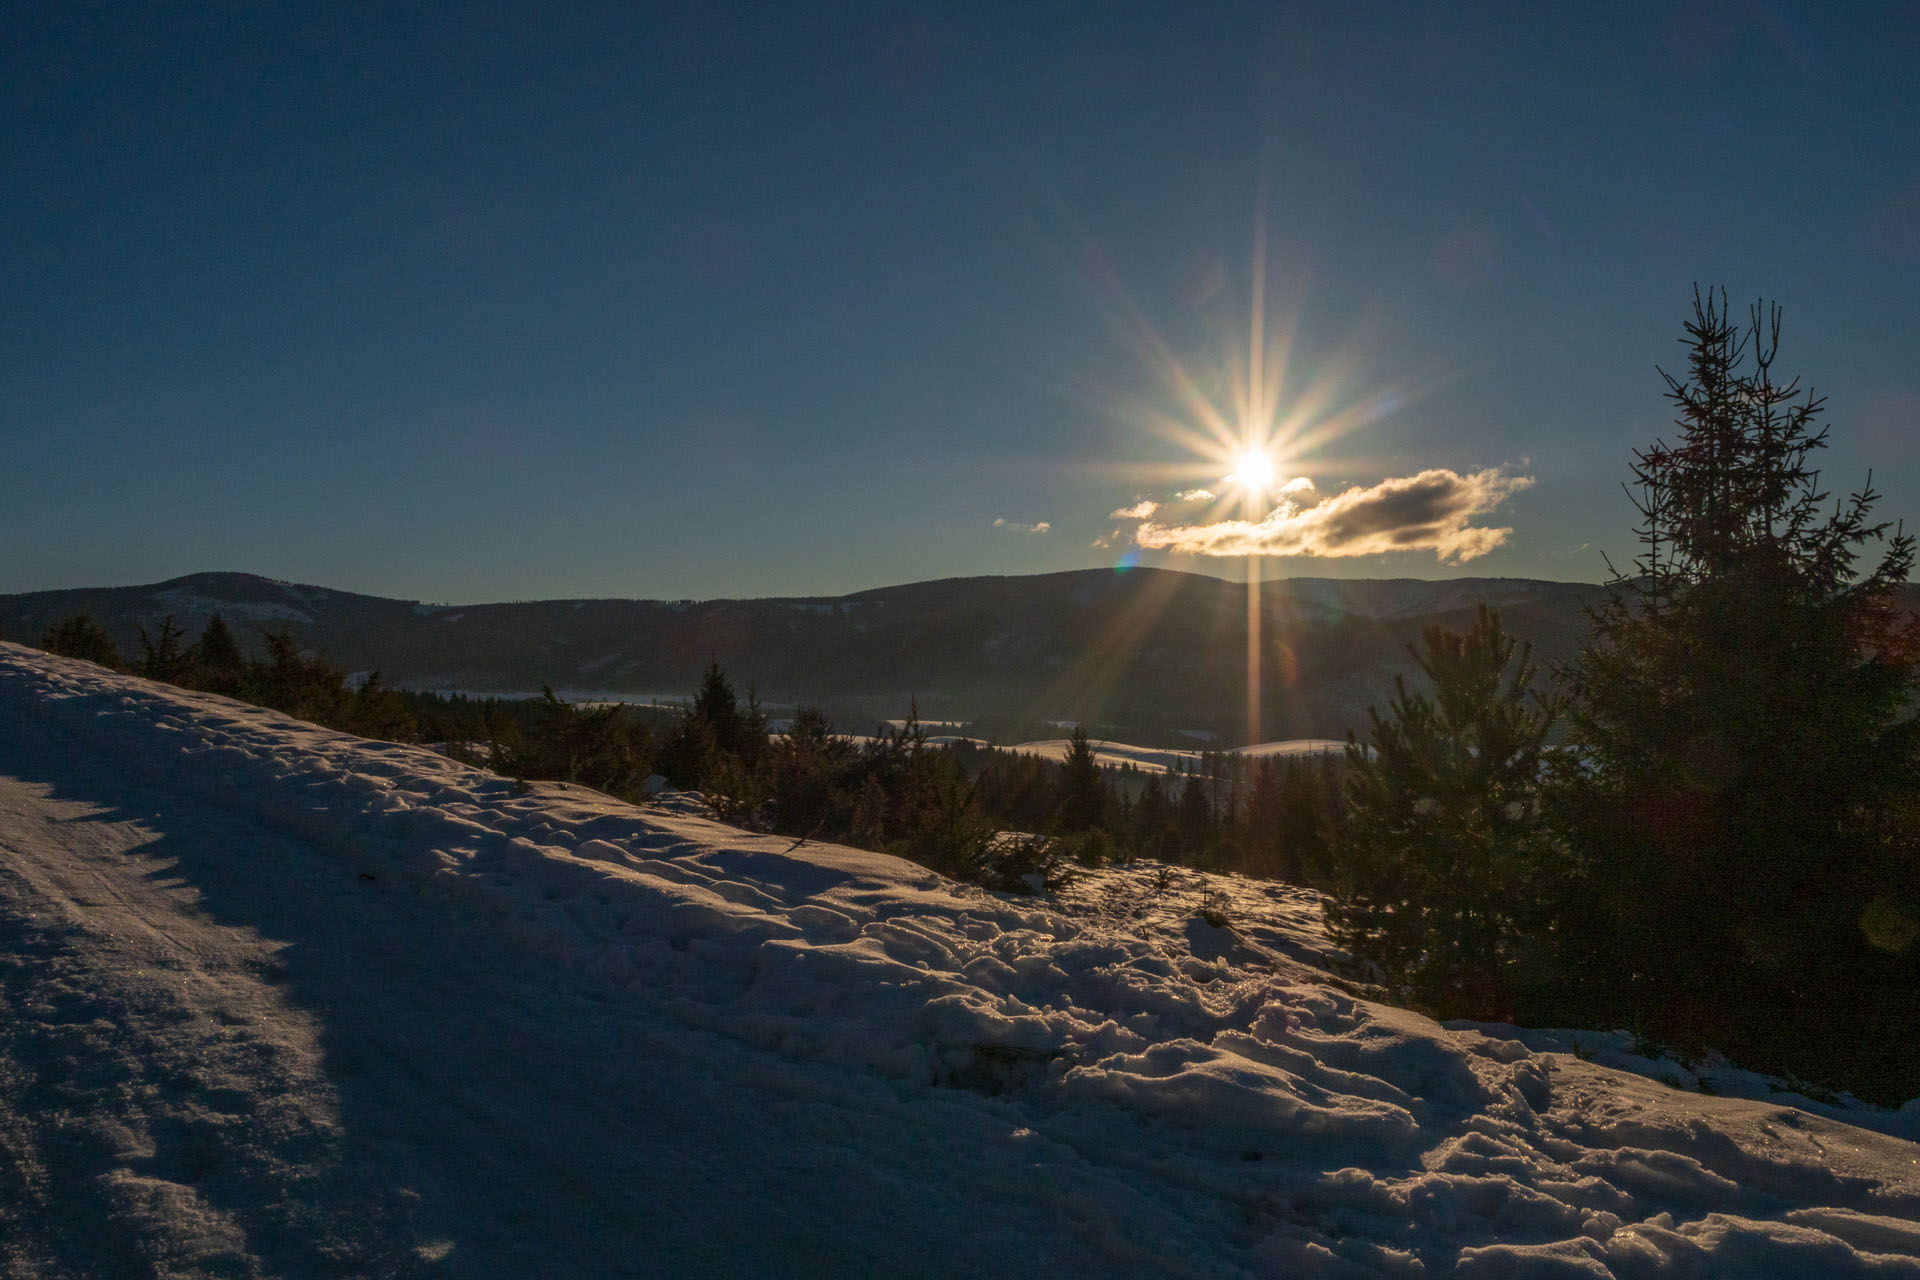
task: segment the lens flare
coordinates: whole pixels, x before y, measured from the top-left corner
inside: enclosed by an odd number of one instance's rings
[[[1397,413],[1458,373],[1450,367],[1370,386],[1361,380],[1371,321],[1362,321],[1350,341],[1302,350],[1298,344],[1310,260],[1296,251],[1272,265],[1279,306],[1269,306],[1270,270],[1267,248],[1267,174],[1262,170],[1256,192],[1251,259],[1246,263],[1244,335],[1235,322],[1223,325],[1225,344],[1217,358],[1193,361],[1154,322],[1097,246],[1089,240],[1077,260],[1119,334],[1130,342],[1154,386],[1149,394],[1110,394],[1088,387],[1103,412],[1137,427],[1141,454],[1112,462],[1075,461],[1074,470],[1103,472],[1135,496],[1127,518],[1151,522],[1154,513],[1141,500],[1148,494],[1154,508],[1173,502],[1207,504],[1207,510],[1178,512],[1181,523],[1260,522],[1281,502],[1310,507],[1320,478],[1373,471],[1387,465],[1350,451],[1349,435]],[[1281,693],[1295,673],[1285,660],[1268,667],[1271,646],[1287,653],[1284,615],[1268,616],[1261,591],[1267,559],[1256,550],[1246,556],[1246,741],[1263,741],[1267,675],[1279,675]],[[1213,318],[1232,292],[1215,281],[1191,305]],[[1176,598],[1171,588],[1143,594],[1139,603],[1147,611]],[[1128,626],[1147,626],[1151,618],[1128,615]]]
[[[1254,497],[1264,495],[1272,485],[1276,475],[1276,467],[1272,458],[1265,450],[1249,449],[1238,453],[1233,460],[1234,469],[1228,479]]]

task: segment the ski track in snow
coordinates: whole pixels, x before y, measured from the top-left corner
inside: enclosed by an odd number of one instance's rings
[[[1560,1051],[1572,1034],[1453,1026],[1349,996],[1327,979],[1316,897],[1304,890],[1144,865],[1089,874],[1053,903],[995,897],[887,856],[763,836],[554,784],[528,790],[416,748],[359,740],[235,703],[0,644],[0,1265],[8,1276],[218,1275],[1911,1276],[1920,1271],[1920,1107],[1895,1113],[1694,1094]]]

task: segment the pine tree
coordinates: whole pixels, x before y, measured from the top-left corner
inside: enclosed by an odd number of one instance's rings
[[[749,773],[758,773],[764,769],[769,735],[769,720],[757,696],[757,690],[750,683],[747,696],[739,714],[738,740],[734,749]]]
[[[710,660],[692,704],[666,738],[660,768],[676,788],[710,790],[722,783],[729,756],[735,754],[742,738],[740,709],[733,686],[718,662]]]
[[[1812,458],[1827,442],[1823,399],[1773,378],[1781,312],[1756,305],[1745,328],[1733,325],[1722,299],[1696,292],[1685,380],[1664,374],[1680,435],[1635,454],[1640,555],[1593,612],[1593,638],[1564,674],[1571,697],[1570,722],[1586,766],[1572,778],[1576,832],[1591,856],[1589,963],[1599,1005],[1612,989],[1656,1033],[1804,1071],[1822,1069],[1839,1043],[1900,1028],[1890,1049],[1920,1063],[1914,949],[1894,955],[1873,945],[1867,917],[1920,919],[1920,828],[1893,820],[1920,790],[1920,758],[1911,708],[1919,670],[1913,629],[1898,620],[1892,594],[1914,564],[1914,538],[1870,516],[1879,496],[1870,484],[1831,506]],[[1879,562],[1862,574],[1857,562],[1871,545]]]
[[[1283,832],[1283,796],[1280,771],[1271,759],[1259,758],[1253,763],[1252,782],[1247,797],[1246,808],[1245,863],[1250,874],[1298,883],[1300,867],[1292,857]]]
[[[1212,803],[1206,783],[1199,773],[1189,772],[1186,777],[1176,804],[1175,825],[1180,861],[1192,865],[1203,865],[1212,853],[1216,828]]]
[[[390,741],[407,741],[418,730],[415,718],[399,694],[384,686],[379,671],[371,671],[350,696],[341,697],[334,714],[336,726],[359,736]],[[585,781],[601,790],[614,791],[618,788],[603,779],[586,777],[577,769],[565,779]],[[607,717],[617,716],[620,708],[616,706],[604,713]]]
[[[342,707],[349,697],[344,685],[344,672],[318,656],[304,656],[288,627],[284,626],[277,632],[261,633],[266,652],[266,660],[249,664],[243,687],[249,700],[303,719],[326,723],[337,722]]]
[[[192,681],[195,687],[230,696],[239,694],[244,678],[246,663],[237,642],[219,614],[211,614],[200,638],[192,649],[195,660]]]
[[[1167,796],[1161,773],[1147,774],[1133,812],[1134,846],[1139,856],[1173,861],[1177,853],[1177,838],[1172,833],[1173,807]]]
[[[774,741],[768,754],[772,777],[769,789],[775,830],[790,836],[840,838],[850,833],[852,820],[838,792],[856,759],[851,739],[835,735],[829,718],[817,705],[798,708],[785,734]]]
[[[197,645],[197,654],[200,664],[213,670],[238,672],[245,666],[245,660],[234,637],[219,613],[215,612],[210,615]]]
[[[729,678],[716,660],[710,660],[692,708],[692,716],[705,722],[711,727],[716,744],[721,751],[740,755],[744,745],[746,728],[737,696]]]
[[[1327,909],[1328,933],[1357,956],[1377,965],[1393,993],[1437,1014],[1491,1019],[1512,1017],[1520,1000],[1543,979],[1541,945],[1547,926],[1540,913],[1560,872],[1560,852],[1537,803],[1543,745],[1557,713],[1553,701],[1534,696],[1530,649],[1505,634],[1497,614],[1481,605],[1474,625],[1463,636],[1436,626],[1425,631],[1425,652],[1413,653],[1433,692],[1411,692],[1401,677],[1385,715],[1372,708],[1369,745],[1350,742],[1347,753],[1349,818],[1335,857],[1333,896]]]
[[[1097,760],[1084,726],[1075,726],[1060,779],[1060,797],[1056,812],[1056,826],[1059,831],[1070,834],[1082,833],[1100,825],[1106,797],[1106,789]]]

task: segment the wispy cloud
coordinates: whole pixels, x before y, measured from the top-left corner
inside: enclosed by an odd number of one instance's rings
[[[1469,521],[1498,507],[1509,495],[1532,484],[1532,479],[1495,468],[1464,475],[1448,469],[1430,469],[1410,477],[1390,478],[1372,486],[1351,488],[1310,506],[1289,499],[1312,488],[1290,483],[1282,493],[1289,495],[1260,521],[1230,520],[1194,525],[1140,524],[1134,538],[1144,548],[1211,556],[1253,555],[1343,557],[1432,549],[1441,561],[1464,562],[1505,545],[1513,530],[1472,526]]]
[[[1117,520],[1140,519],[1149,519],[1155,514],[1159,506],[1157,502],[1147,499],[1141,499],[1131,506],[1119,508],[1110,513],[1109,518]]]
[[[1212,491],[1205,488],[1196,488],[1176,494],[1176,499],[1183,502],[1202,501],[1212,501],[1217,495]]]
[[[1048,521],[1040,521],[1032,523],[1025,523],[1007,520],[1003,517],[997,517],[993,522],[993,527],[1000,528],[1015,532],[1031,534],[1044,534],[1050,531],[1051,525]]]

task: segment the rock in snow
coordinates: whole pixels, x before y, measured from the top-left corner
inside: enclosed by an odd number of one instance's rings
[[[1920,1112],[1822,1106],[1796,1096],[1705,1096],[1675,1088],[1613,1041],[1487,1025],[1452,1025],[1347,995],[1328,978],[1316,897],[1305,890],[1146,865],[1089,874],[1053,903],[998,898],[885,855],[761,836],[564,785],[515,785],[416,748],[356,739],[239,704],[0,644],[0,1262],[9,1276],[170,1275],[1916,1276],[1920,1269]]]

